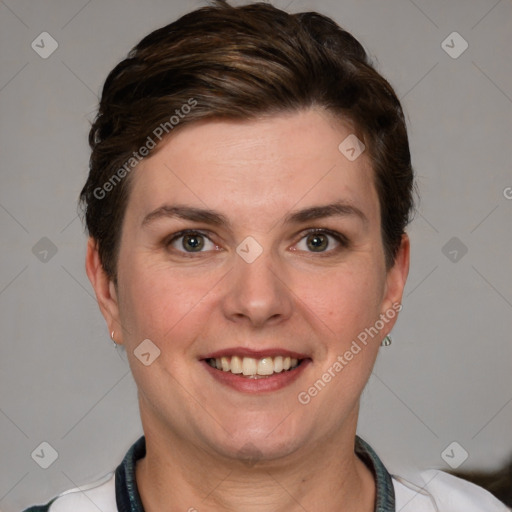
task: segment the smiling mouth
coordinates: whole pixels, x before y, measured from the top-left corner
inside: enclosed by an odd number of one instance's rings
[[[286,356],[265,357],[257,359],[256,358],[235,356],[227,357],[207,358],[206,361],[210,366],[220,371],[227,372],[243,377],[251,379],[257,379],[266,378],[276,374],[293,371],[302,363],[303,359],[299,359]]]

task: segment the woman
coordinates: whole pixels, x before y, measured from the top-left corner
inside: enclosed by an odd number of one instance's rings
[[[81,195],[89,234],[86,268],[113,341],[125,348],[137,387],[144,436],[136,442],[115,472],[86,490],[68,492],[38,510],[79,512],[96,508],[103,511],[354,511],[499,511],[507,509],[486,492],[440,471],[425,473],[420,487],[389,473],[371,447],[356,435],[359,401],[381,345],[387,343],[398,314],[409,267],[409,241],[405,231],[412,208],[413,179],[406,128],[400,104],[390,85],[372,68],[361,45],[331,20],[315,13],[289,15],[264,3],[235,8],[220,0],[146,36],[108,76],[103,90],[99,112],[89,135],[92,152],[89,177]]]

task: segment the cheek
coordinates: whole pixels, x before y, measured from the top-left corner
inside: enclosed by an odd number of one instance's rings
[[[162,343],[164,339],[172,339],[179,343],[180,337],[176,335],[185,323],[189,326],[189,322],[182,322],[187,316],[196,314],[201,308],[201,300],[208,289],[209,280],[206,275],[203,279],[189,276],[185,273],[145,266],[143,262],[134,261],[129,265],[125,265],[132,270],[120,274],[120,281],[123,285],[122,290],[120,314],[124,326],[127,332],[127,341],[134,343],[142,337],[152,339],[158,344]]]
[[[297,292],[298,296],[326,325],[342,341],[357,335],[361,331],[373,324],[378,317],[384,288],[384,279],[371,270],[371,263],[359,270],[347,270],[339,269],[322,277],[304,277]]]
[[[369,263],[366,268],[352,272],[336,272],[325,279],[316,281],[316,285],[323,284],[323,292],[311,281],[301,290],[308,308],[315,312],[317,333],[321,329],[322,334],[318,354],[313,371],[313,377],[302,391],[309,397],[322,396],[321,400],[315,401],[315,407],[328,409],[330,414],[338,414],[342,416],[354,406],[369,378],[378,353],[380,339],[371,329],[379,318],[384,281],[377,268],[373,272]]]

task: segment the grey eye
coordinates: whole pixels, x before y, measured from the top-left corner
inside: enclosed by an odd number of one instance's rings
[[[332,235],[328,234],[324,232],[317,232],[313,233],[310,233],[303,237],[297,246],[298,249],[309,252],[314,252],[318,253],[327,251],[335,248],[341,243]]]
[[[196,232],[192,232],[188,233],[182,233],[174,237],[169,244],[171,246],[178,251],[183,252],[192,253],[203,252],[206,250],[214,250],[216,246],[206,235]]]

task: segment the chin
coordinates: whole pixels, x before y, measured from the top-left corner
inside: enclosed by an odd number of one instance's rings
[[[298,421],[288,421],[295,413],[283,412],[278,416],[268,413],[263,415],[261,411],[253,414],[241,413],[239,422],[234,417],[225,430],[220,427],[220,439],[212,442],[216,451],[222,456],[252,463],[261,460],[276,460],[290,455],[295,452],[308,437],[305,432],[300,433],[297,429]],[[301,429],[306,429],[304,424]]]
[[[251,466],[264,462],[275,461],[285,458],[296,452],[301,442],[296,439],[274,439],[270,443],[268,437],[254,438],[250,436],[240,436],[236,441],[224,447],[216,446],[216,450],[224,457],[238,461]]]

